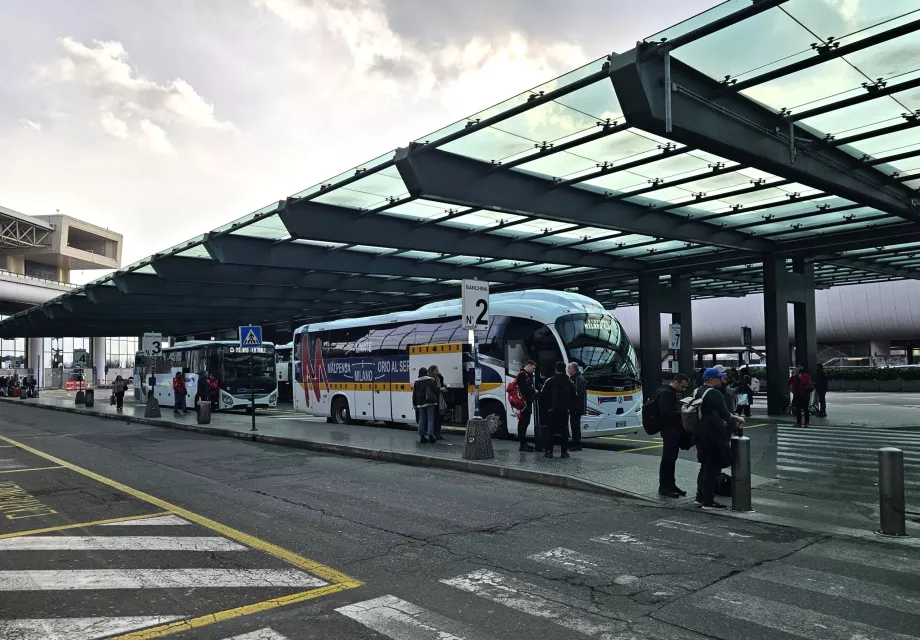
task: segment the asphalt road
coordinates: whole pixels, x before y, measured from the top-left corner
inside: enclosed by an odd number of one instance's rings
[[[5,405],[0,415],[0,638],[18,640],[168,637],[209,640],[296,640],[330,638],[476,640],[492,638],[647,640],[733,639],[906,640],[918,637],[920,548],[829,537],[685,508],[676,509],[491,478],[326,455],[150,427]]]

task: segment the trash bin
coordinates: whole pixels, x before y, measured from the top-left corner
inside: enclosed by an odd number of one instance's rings
[[[197,409],[197,424],[209,424],[211,420],[211,403],[208,401],[199,401]]]
[[[84,403],[86,407],[90,407],[94,406],[94,390],[88,388],[85,392],[85,398]]]
[[[477,460],[490,459],[494,458],[494,452],[491,437],[491,433],[487,421],[480,417],[472,417],[468,422],[465,438],[463,458],[469,460]]]

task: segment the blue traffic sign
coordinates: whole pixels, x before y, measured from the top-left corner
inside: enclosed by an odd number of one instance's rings
[[[262,330],[261,326],[239,326],[239,332],[240,346],[243,348],[262,347]]]

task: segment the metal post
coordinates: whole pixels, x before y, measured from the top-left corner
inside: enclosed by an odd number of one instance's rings
[[[904,481],[903,450],[891,447],[879,448],[879,476],[880,528],[878,533],[890,536],[907,536],[906,525]]]
[[[750,440],[747,436],[732,437],[731,446],[733,454],[732,473],[732,511],[748,512],[753,511],[751,497]]]
[[[673,128],[672,109],[672,92],[671,69],[671,61],[669,51],[665,51],[663,55],[664,71],[664,85],[665,131],[667,133],[671,133]]]
[[[249,368],[249,374],[250,372],[249,380],[251,403],[251,423],[252,421],[251,431],[257,431],[255,420],[255,399],[253,379],[253,355],[250,349]]]

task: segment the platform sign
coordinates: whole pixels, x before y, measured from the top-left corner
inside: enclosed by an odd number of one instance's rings
[[[490,324],[489,303],[489,283],[476,280],[463,280],[461,284],[461,301],[462,329],[488,329]]]
[[[240,347],[245,348],[262,347],[262,330],[261,326],[239,326],[239,333]]]
[[[669,350],[675,350],[680,349],[681,341],[681,324],[669,324]]]
[[[741,327],[741,336],[742,346],[747,347],[753,346],[752,335],[752,331],[750,327]]]
[[[73,369],[82,369],[86,367],[89,362],[87,351],[84,349],[73,349]]]
[[[163,337],[161,333],[153,332],[144,332],[142,340],[142,350],[145,356],[154,357],[158,355],[162,350]]]

